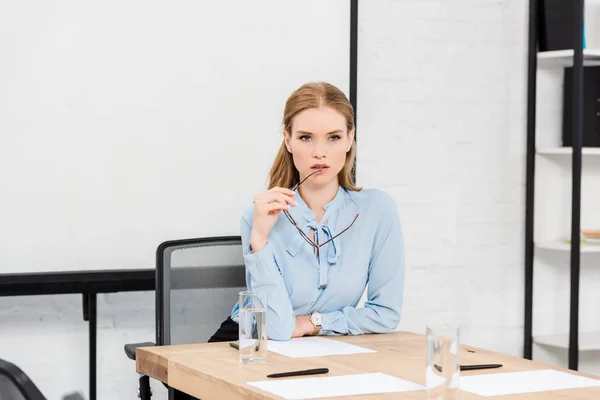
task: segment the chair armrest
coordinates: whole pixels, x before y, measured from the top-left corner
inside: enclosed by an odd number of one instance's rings
[[[151,342],[143,342],[139,343],[135,343],[127,344],[124,347],[125,352],[128,358],[132,360],[136,360],[136,349],[139,347],[148,347],[155,346],[155,343]]]

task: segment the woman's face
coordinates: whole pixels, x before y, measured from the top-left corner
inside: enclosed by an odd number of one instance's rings
[[[316,185],[326,185],[333,180],[337,180],[338,174],[344,166],[347,152],[351,146],[354,135],[353,131],[347,132],[346,121],[343,115],[330,107],[319,107],[305,110],[297,114],[292,121],[292,132],[284,131],[284,138],[287,148],[292,152],[294,164],[299,172],[300,180],[315,171],[320,169],[322,172],[311,177],[303,186],[309,183]]]

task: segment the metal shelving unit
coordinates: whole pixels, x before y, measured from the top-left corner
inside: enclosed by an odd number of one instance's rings
[[[538,33],[540,11],[540,0],[529,0],[528,74],[527,99],[527,148],[526,181],[525,268],[525,306],[524,341],[524,358],[531,359],[534,340],[532,332],[533,302],[534,252],[536,248],[534,241],[534,202],[536,143],[536,98],[538,61],[541,67],[553,66],[557,67],[573,66],[573,82],[571,94],[573,147],[569,150],[552,151],[557,154],[567,153],[572,157],[571,229],[570,252],[570,291],[569,330],[568,341],[543,338],[546,342],[568,346],[568,368],[574,370],[578,369],[580,347],[578,326],[579,322],[579,295],[581,247],[580,240],[582,155],[583,123],[583,71],[584,61],[591,63],[600,62],[600,51],[583,50],[583,33],[584,0],[573,0],[572,4],[575,9],[574,37],[573,50],[538,53]]]

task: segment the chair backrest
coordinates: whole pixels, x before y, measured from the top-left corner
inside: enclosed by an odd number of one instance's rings
[[[156,345],[199,343],[207,342],[229,315],[238,299],[238,293],[246,289],[245,270],[240,236],[226,236],[168,241],[161,244],[157,249],[156,276]]]
[[[15,365],[7,361],[0,359],[0,400],[47,400],[45,398],[36,386],[24,372]]]

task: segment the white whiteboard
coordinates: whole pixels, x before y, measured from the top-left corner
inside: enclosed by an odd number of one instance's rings
[[[307,81],[327,80],[349,94],[349,56],[350,6],[349,0],[325,1],[162,1],[108,0],[97,2],[32,0],[0,3],[0,173],[2,189],[0,204],[0,273],[153,268],[156,247],[164,240],[217,235],[238,235],[241,213],[257,192],[265,188],[267,175],[280,141],[281,118],[285,100],[292,91]]]

